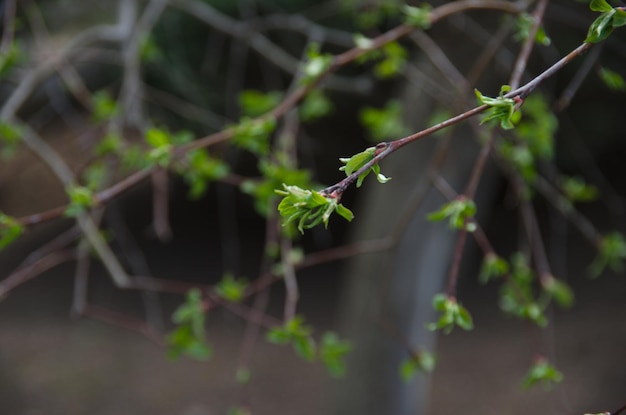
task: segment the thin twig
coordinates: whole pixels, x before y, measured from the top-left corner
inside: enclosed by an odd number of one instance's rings
[[[128,316],[93,304],[89,304],[85,308],[82,315],[85,316],[100,320],[112,326],[117,326],[129,331],[137,333],[147,338],[161,347],[165,344],[163,337],[160,333],[156,332],[148,325],[143,321]]]
[[[75,260],[77,257],[76,251],[72,249],[67,249],[59,251],[53,252],[24,267],[20,268],[7,277],[0,281],[0,298],[4,297],[12,290],[18,286],[55,267],[63,263]]]
[[[2,55],[7,54],[13,43],[14,34],[15,26],[16,0],[6,0],[4,3],[4,15],[2,39],[0,43],[0,54]]]

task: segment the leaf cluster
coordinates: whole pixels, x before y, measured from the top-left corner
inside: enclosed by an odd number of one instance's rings
[[[269,140],[276,127],[276,121],[274,118],[254,119],[244,117],[237,125],[233,127],[234,131],[234,135],[232,141],[233,144],[254,154],[260,156],[266,156],[269,152]]]
[[[527,13],[520,13],[515,21],[516,25],[516,31],[513,38],[517,41],[523,41],[527,40],[530,35],[530,31],[534,23],[533,17]],[[549,46],[551,43],[551,39],[547,35],[542,25],[537,30],[535,37],[535,43],[545,46]]]
[[[258,164],[258,167],[262,177],[259,181],[248,180],[243,182],[241,186],[242,191],[253,196],[255,200],[255,207],[258,213],[266,217],[270,208],[273,209],[273,203],[277,196],[276,190],[282,188],[284,183],[290,183],[290,185],[302,188],[309,188],[313,187],[310,171],[302,169],[297,169],[293,167],[293,163],[285,153],[276,153],[274,159],[261,159]]]
[[[496,98],[492,98],[484,95],[476,89],[474,91],[479,102],[490,107],[486,114],[481,121],[481,124],[494,120],[499,122],[501,127],[506,130],[514,129],[513,116],[516,109],[515,101],[510,98],[504,98],[503,95],[511,89],[506,85],[501,88],[500,96]]]
[[[210,156],[207,150],[203,149],[197,149],[187,153],[185,162],[178,168],[178,171],[190,187],[189,192],[190,199],[199,199],[206,191],[210,182],[215,180],[219,180],[229,174],[230,170],[229,166],[221,159]]]
[[[256,90],[245,90],[240,93],[238,99],[241,110],[244,115],[251,117],[256,117],[267,113],[279,104],[283,97],[283,93],[276,91],[271,91],[266,93]]]
[[[231,274],[226,274],[215,286],[215,293],[220,297],[226,300],[233,302],[238,302],[242,301],[244,297],[245,291],[248,285],[247,281],[243,279],[237,279]]]
[[[318,43],[311,43],[308,48],[306,53],[307,59],[304,63],[301,69],[300,85],[310,85],[313,83],[329,69],[333,61],[333,56],[330,54],[322,54],[320,51],[320,47]]]
[[[346,220],[351,221],[354,216],[350,210],[339,203],[338,198],[322,194],[315,191],[303,189],[297,186],[290,186],[283,184],[284,190],[275,190],[275,192],[283,197],[278,206],[279,213],[284,219],[284,225],[291,223],[297,223],[297,228],[302,234],[305,229],[309,229],[322,223],[326,226],[332,213],[335,212]]]
[[[538,359],[533,365],[528,372],[522,383],[522,386],[527,389],[538,384],[542,384],[547,391],[555,384],[559,383],[563,380],[563,376],[561,372],[557,370],[554,366],[544,359]]]
[[[490,281],[499,279],[509,273],[509,265],[507,261],[503,258],[494,253],[488,253],[484,258],[479,276],[479,281],[484,284]]]
[[[439,222],[447,219],[449,223],[450,228],[455,229],[464,229],[470,232],[476,231],[476,223],[474,222],[474,218],[477,209],[473,200],[464,197],[460,197],[445,204],[439,209],[427,215],[427,219],[432,222]]]
[[[414,7],[407,5],[404,6],[402,10],[405,18],[405,23],[414,27],[426,30],[429,29],[432,23],[431,20],[431,11],[433,7],[426,3],[419,7]]]
[[[441,293],[435,295],[433,299],[433,308],[442,314],[436,322],[430,323],[426,326],[430,331],[441,330],[446,334],[448,334],[457,326],[465,330],[473,330],[473,320],[467,309],[457,302],[456,298]]]
[[[381,109],[369,107],[363,108],[360,112],[360,122],[366,129],[373,142],[380,142],[386,140],[403,136],[408,133],[408,129],[402,121],[402,108],[400,102],[395,100],[391,100]]]
[[[592,0],[590,4],[590,10],[602,13],[591,25],[585,40],[586,43],[597,43],[607,38],[615,28],[626,25],[626,10],[622,7],[614,8],[605,0]]]
[[[304,320],[301,316],[297,316],[288,321],[282,326],[275,327],[269,330],[266,336],[267,340],[272,343],[282,345],[291,344],[296,353],[306,361],[313,362],[318,356],[332,377],[342,377],[345,373],[345,357],[353,349],[349,342],[342,340],[333,332],[327,332],[323,334],[321,341],[318,347],[312,335],[312,328],[304,324]]]
[[[297,354],[304,359],[308,361],[314,361],[316,354],[316,343],[312,336],[312,328],[304,323],[304,319],[300,316],[296,316],[281,326],[274,327],[267,332],[266,339],[271,343],[282,345],[291,344]]]
[[[624,269],[624,262],[626,259],[626,240],[622,234],[618,232],[614,232],[604,236],[599,242],[598,247],[598,254],[590,266],[589,270],[592,277],[597,277],[604,271],[606,267],[610,267],[613,271],[620,272]]]
[[[75,217],[91,208],[94,205],[95,201],[92,190],[87,187],[75,185],[67,188],[66,191],[70,200],[69,204],[64,213],[68,217]]]
[[[319,119],[332,113],[334,109],[334,105],[330,99],[319,89],[315,89],[309,92],[302,102],[298,109],[300,120],[304,122],[311,122]]]
[[[174,331],[167,336],[168,352],[169,357],[173,359],[186,355],[199,360],[208,360],[212,353],[212,349],[206,339],[205,326],[205,315],[202,302],[202,295],[200,291],[196,289],[192,289],[187,293],[186,300],[173,314],[172,319],[178,326]]]
[[[582,178],[578,176],[571,177],[567,176],[562,176],[559,181],[559,185],[564,195],[568,201],[573,203],[580,202],[589,202],[594,200],[598,197],[599,193],[598,189],[594,186],[589,184]]]
[[[339,170],[344,172],[346,176],[350,176],[368,164],[375,156],[377,149],[376,147],[369,147],[367,149],[348,158],[342,158],[338,159],[344,164]],[[392,178],[387,177],[380,173],[380,168],[378,164],[374,164],[367,170],[359,175],[357,179],[356,187],[359,188],[362,184],[365,178],[372,172],[375,174],[378,182],[383,184],[388,182]]]
[[[545,327],[548,323],[545,311],[553,299],[560,307],[567,308],[572,306],[574,302],[574,295],[570,287],[564,282],[555,278],[551,275],[545,275],[541,281],[540,290],[537,294],[536,285],[538,281],[537,276],[529,266],[527,258],[519,252],[511,257],[510,270],[500,289],[499,306],[505,313],[519,318],[531,321],[541,327]]]

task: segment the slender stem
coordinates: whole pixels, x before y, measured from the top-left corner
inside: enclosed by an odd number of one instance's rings
[[[544,16],[548,1],[549,0],[540,0],[532,16],[533,22],[531,27],[528,33],[528,37],[524,43],[515,63],[509,84],[512,89],[516,89],[519,85],[527,64],[529,58],[535,43],[535,39]]]
[[[464,225],[463,228],[459,231],[456,243],[452,260],[452,265],[449,272],[447,289],[446,291],[448,296],[452,297],[456,295],[456,290],[457,284],[461,261],[462,260],[465,243],[467,236],[467,230]]]

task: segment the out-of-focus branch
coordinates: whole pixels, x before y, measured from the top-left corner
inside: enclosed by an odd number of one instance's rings
[[[76,251],[72,249],[66,249],[48,254],[28,265],[20,268],[7,277],[0,281],[0,298],[2,298],[15,288],[40,274],[65,262],[76,260],[77,256]]]
[[[4,15],[2,39],[0,42],[0,54],[4,54],[7,53],[13,43],[15,26],[16,0],[6,0],[4,3]]]
[[[91,218],[88,213],[79,213],[76,219],[79,226],[98,255],[117,286],[121,288],[125,288],[130,286],[130,279],[126,272],[100,233],[97,227]],[[42,161],[48,165],[63,185],[67,187],[74,183],[74,177],[72,172],[55,150],[53,149],[31,129],[24,127],[23,141]]]

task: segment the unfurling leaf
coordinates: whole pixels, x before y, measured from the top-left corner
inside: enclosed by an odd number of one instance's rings
[[[432,331],[439,330],[443,330],[444,334],[449,334],[455,326],[457,326],[465,330],[473,330],[473,320],[468,310],[457,302],[456,298],[442,294],[436,294],[433,299],[433,308],[437,311],[441,313],[441,315],[437,322],[434,322],[427,325],[427,328]]]
[[[339,160],[346,165],[339,168],[340,171],[344,171],[347,177],[358,171],[365,166],[375,157],[377,149],[376,147],[370,147],[364,151],[356,154],[349,158],[340,158]],[[372,172],[376,175],[377,180],[381,183],[386,183],[392,178],[387,177],[380,173],[380,168],[378,164],[374,164],[370,168],[359,175],[356,185],[357,188],[361,186],[365,178]]]
[[[476,89],[475,90],[475,94],[479,102],[490,107],[486,114],[481,121],[481,124],[492,120],[496,120],[500,122],[500,127],[506,130],[515,128],[512,118],[515,111],[515,101],[510,98],[505,98],[502,96],[495,98],[485,96]],[[506,86],[503,86],[502,91],[506,91]]]
[[[351,211],[340,204],[337,197],[327,196],[315,191],[303,189],[296,186],[288,186],[283,183],[284,191],[276,190],[275,192],[283,197],[278,206],[279,211],[284,220],[284,224],[297,223],[297,229],[303,234],[304,229],[308,229],[323,223],[327,226],[331,213],[336,212],[345,219],[349,221],[353,220],[353,215]]]

